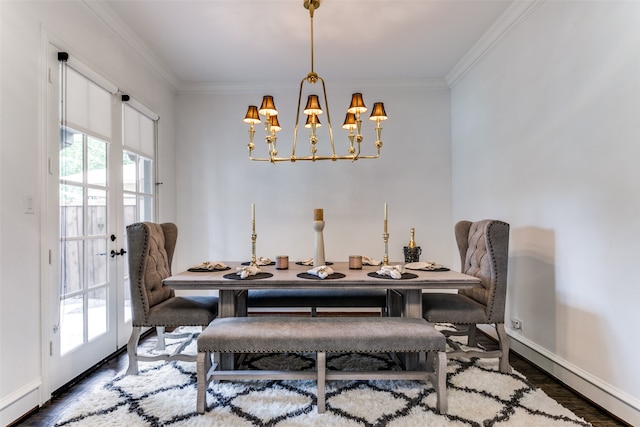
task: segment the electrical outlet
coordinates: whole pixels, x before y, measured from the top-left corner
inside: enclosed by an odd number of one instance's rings
[[[34,204],[34,200],[33,196],[29,195],[24,195],[23,198],[23,203],[24,213],[27,214],[33,214],[35,213]]]
[[[511,322],[512,329],[519,330],[521,330],[523,326],[523,324],[521,320],[514,318],[513,319],[512,317]]]

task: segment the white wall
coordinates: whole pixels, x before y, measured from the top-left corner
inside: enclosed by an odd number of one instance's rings
[[[509,331],[514,346],[525,352],[598,403],[634,425],[640,425],[640,369],[637,362],[637,345],[640,291],[637,277],[637,240],[640,235],[640,30],[640,2],[570,2],[551,1],[542,3],[467,74],[452,90],[453,219],[494,217],[511,223],[510,267],[507,316],[523,320],[523,331]]]
[[[45,44],[46,37],[60,42],[60,46],[160,115],[160,160],[164,184],[161,199],[161,220],[175,220],[174,127],[175,90],[127,49],[78,2],[14,1],[1,0],[0,5],[0,101],[0,291],[0,424],[5,425],[48,398],[46,394],[38,395],[43,381],[41,338],[43,332],[41,328],[44,303],[41,299],[41,252],[40,229],[42,208],[39,203],[44,191],[42,185],[45,168],[41,156],[44,150],[41,108],[43,109]],[[23,195],[32,195],[36,204],[34,214],[24,214]]]
[[[266,92],[227,94],[199,93],[182,93],[178,95],[177,111],[178,219],[180,230],[175,262],[176,268],[183,268],[207,260],[249,260],[251,255],[251,203],[256,203],[257,255],[274,259],[276,255],[287,254],[292,261],[312,258],[314,235],[312,225],[314,208],[323,208],[326,225],[324,232],[326,260],[347,261],[349,254],[360,254],[382,259],[384,253],[383,234],[383,206],[386,201],[389,207],[389,260],[402,261],[404,247],[409,241],[411,227],[415,227],[417,244],[423,247],[423,259],[432,259],[447,263],[451,261],[453,240],[450,205],[450,109],[448,89],[420,88],[345,88],[339,82],[335,82],[339,89],[332,89],[332,81],[326,81],[337,152],[345,155],[348,144],[347,133],[340,127],[352,92],[361,91],[369,108],[378,100],[384,101],[389,120],[383,122],[381,158],[373,160],[281,163],[251,162],[248,158],[248,126],[242,120],[249,104],[259,104],[264,93],[274,95],[283,129],[279,134],[278,147],[281,155],[290,156],[297,101],[297,82],[291,82],[292,91],[276,91],[267,87]],[[373,154],[374,128],[367,111],[363,126],[363,152]],[[304,128],[298,135],[297,156],[308,155],[308,131]],[[256,132],[254,156],[265,156],[264,130],[261,126]],[[318,147],[328,147],[328,138],[322,134]],[[320,119],[326,125],[326,115]]]

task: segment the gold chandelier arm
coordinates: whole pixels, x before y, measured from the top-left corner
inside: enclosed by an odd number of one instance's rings
[[[299,118],[301,102],[301,99],[303,87],[305,80],[308,80],[305,78],[303,79],[302,79],[300,83],[299,90],[298,103],[296,111],[296,120],[294,130],[294,135],[292,147],[292,151],[291,158],[295,159],[296,148],[298,128],[299,122]]]
[[[253,157],[250,152],[249,159],[252,161],[258,161],[271,162],[272,160],[273,159],[267,158]]]
[[[360,158],[360,152],[361,146],[360,142],[358,142],[356,152],[351,156],[353,157],[352,162],[354,162]]]
[[[324,79],[318,75],[318,79],[321,81],[323,90],[324,97],[327,116],[327,122],[330,142],[332,155],[333,158],[337,158],[335,150],[334,138],[333,135],[330,115],[329,106]]]
[[[249,156],[250,160],[255,161],[259,161],[275,163],[285,162],[306,161],[311,161],[313,162],[323,160],[349,160],[353,161],[361,159],[376,159],[380,157],[380,153],[374,155],[360,155],[356,159],[354,155],[336,156],[317,156],[296,157],[292,158],[288,157],[284,157],[262,158]]]
[[[249,150],[250,154],[250,157],[252,151],[255,147],[254,143],[255,129],[253,123],[250,124],[249,133],[249,142],[247,146]]]

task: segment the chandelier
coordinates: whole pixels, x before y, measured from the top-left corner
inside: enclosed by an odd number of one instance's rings
[[[243,121],[249,124],[249,140],[248,147],[250,160],[257,161],[268,161],[273,163],[286,161],[293,162],[301,160],[309,161],[324,160],[343,160],[374,159],[379,157],[382,145],[381,136],[381,121],[386,120],[387,116],[382,102],[375,102],[372,109],[369,119],[375,122],[376,140],[374,144],[378,153],[374,155],[362,155],[360,149],[361,144],[364,138],[361,133],[362,114],[368,111],[361,93],[354,93],[346,113],[345,120],[342,127],[349,132],[348,137],[349,141],[348,154],[342,155],[336,154],[324,79],[314,72],[314,57],[313,24],[314,11],[320,7],[321,0],[303,0],[303,6],[309,10],[311,39],[311,70],[307,76],[301,80],[298,99],[298,103],[291,155],[290,157],[278,157],[277,140],[277,134],[281,129],[278,119],[278,112],[275,106],[273,96],[269,95],[264,96],[260,108],[254,105],[250,105]],[[319,96],[315,94],[309,95],[305,106],[302,112],[306,115],[304,127],[309,129],[310,154],[303,156],[296,156],[296,147],[299,123],[302,93],[304,84],[315,85],[319,80],[322,84],[322,92],[326,113],[329,141],[332,155],[319,155],[317,147],[318,140],[317,131],[322,125],[319,117],[323,112]],[[265,138],[268,153],[268,157],[253,157],[255,125],[262,122],[260,116],[264,116]]]

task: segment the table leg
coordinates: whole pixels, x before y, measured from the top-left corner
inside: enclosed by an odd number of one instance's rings
[[[238,305],[237,298],[237,291],[231,290],[219,290],[219,298],[218,317],[236,317]],[[220,370],[233,370],[235,366],[233,353],[220,353]]]
[[[422,318],[422,291],[419,289],[407,289],[402,291],[403,297],[403,317]],[[406,353],[402,356],[407,370],[419,370],[419,353]]]
[[[403,317],[422,318],[422,291],[419,289],[408,289],[403,291],[404,295]]]
[[[237,291],[235,296],[236,300],[236,312],[235,316],[240,317],[248,317],[248,290]]]
[[[388,289],[387,292],[387,316],[392,317],[402,317],[403,308],[404,300],[404,294],[394,289]]]

